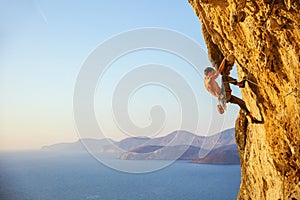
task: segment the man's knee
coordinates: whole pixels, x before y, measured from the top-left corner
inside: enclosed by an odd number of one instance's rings
[[[230,102],[235,104],[239,105],[239,107],[247,113],[249,112],[248,108],[246,106],[245,102],[241,99],[237,97],[233,96],[231,96]]]

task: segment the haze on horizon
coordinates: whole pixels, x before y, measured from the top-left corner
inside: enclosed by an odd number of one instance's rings
[[[76,1],[49,1],[43,0],[21,1],[4,1],[0,9],[1,40],[0,57],[0,111],[0,150],[14,150],[37,149],[42,146],[56,143],[77,141],[81,135],[77,133],[73,115],[73,92],[77,76],[84,61],[97,46],[113,36],[133,29],[147,27],[156,27],[174,30],[186,35],[196,41],[205,50],[206,48],[202,37],[200,23],[187,1],[173,0],[152,2],[134,0],[129,4],[124,1],[119,2],[117,7],[114,2],[101,0],[92,2]],[[98,85],[95,95],[95,112],[98,121],[102,126],[104,135],[117,141],[129,136],[146,136],[153,137],[162,136],[180,128],[180,106],[175,96],[164,88],[156,85],[146,86],[135,92],[130,100],[128,109],[131,120],[139,126],[144,127],[151,123],[150,110],[154,105],[162,105],[166,112],[166,123],[159,135],[127,135],[121,132],[114,123],[108,98],[112,95],[112,88],[124,74],[133,68],[142,64],[157,63],[166,65],[181,74],[199,96],[198,107],[201,112],[199,117],[201,126],[194,133],[201,135],[213,134],[218,131],[211,127],[211,116],[216,115],[215,102],[203,87],[203,80],[188,63],[170,53],[150,50],[133,53],[116,61],[107,72],[102,81],[103,85]],[[230,104],[221,128],[225,129],[233,127],[239,108]],[[239,91],[233,88],[233,93],[240,95]],[[198,66],[203,70],[205,66]],[[188,126],[183,129],[189,130]]]

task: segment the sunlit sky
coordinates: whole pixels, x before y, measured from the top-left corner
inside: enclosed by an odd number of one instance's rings
[[[73,93],[77,76],[85,60],[94,49],[108,39],[118,34],[134,29],[146,27],[156,27],[174,30],[183,34],[196,41],[205,50],[205,45],[202,37],[199,19],[195,15],[187,0],[143,1],[139,0],[119,1],[112,1],[102,0],[98,1],[36,0],[17,1],[13,0],[2,0],[0,10],[0,137],[0,150],[29,149],[37,149],[42,146],[60,142],[73,142],[86,134],[78,134],[73,115]],[[179,58],[169,53],[149,50],[141,52],[132,53],[114,63],[103,78],[104,87],[98,86],[95,95],[95,113],[106,136],[118,140],[130,136],[161,136],[180,128],[180,107],[174,95],[162,87],[155,85],[144,87],[133,94],[128,105],[129,115],[132,121],[141,127],[151,124],[150,112],[152,105],[161,105],[165,108],[167,122],[160,135],[150,134],[122,134],[112,118],[109,96],[113,95],[113,85],[117,83],[121,77],[133,68],[144,64],[155,63],[166,65],[183,76],[197,93],[199,100],[200,118],[200,128],[193,132],[202,135],[210,134],[216,130],[210,127],[212,115],[217,115],[214,103],[210,94],[204,90],[202,77],[195,73],[194,69]],[[238,111],[237,105],[229,105],[222,129],[232,128]],[[202,71],[207,66],[198,66]],[[234,93],[240,95],[239,91],[235,89]],[[188,126],[183,128],[189,130]]]

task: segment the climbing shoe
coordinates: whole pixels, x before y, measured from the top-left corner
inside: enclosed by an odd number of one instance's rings
[[[240,88],[245,88],[245,84],[246,80],[241,80],[243,81],[237,82],[237,84],[239,87]]]
[[[256,124],[263,124],[263,120],[259,120],[257,119],[253,116],[252,115],[251,113],[247,113],[246,116],[248,116],[250,118],[251,122],[251,123]]]

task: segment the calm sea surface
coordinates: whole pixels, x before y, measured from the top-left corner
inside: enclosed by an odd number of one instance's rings
[[[177,161],[164,169],[149,173],[143,174],[132,174],[120,172],[109,168],[100,163],[88,154],[84,153],[70,154],[48,153],[41,151],[34,151],[30,152],[0,152],[0,199],[3,200],[232,200],[236,198],[239,189],[240,179],[240,165],[206,165],[194,164],[184,161]],[[152,162],[161,162],[159,161],[141,161],[150,166]],[[125,162],[116,160],[121,166]],[[142,162],[140,161],[127,161],[134,165],[134,162]]]

